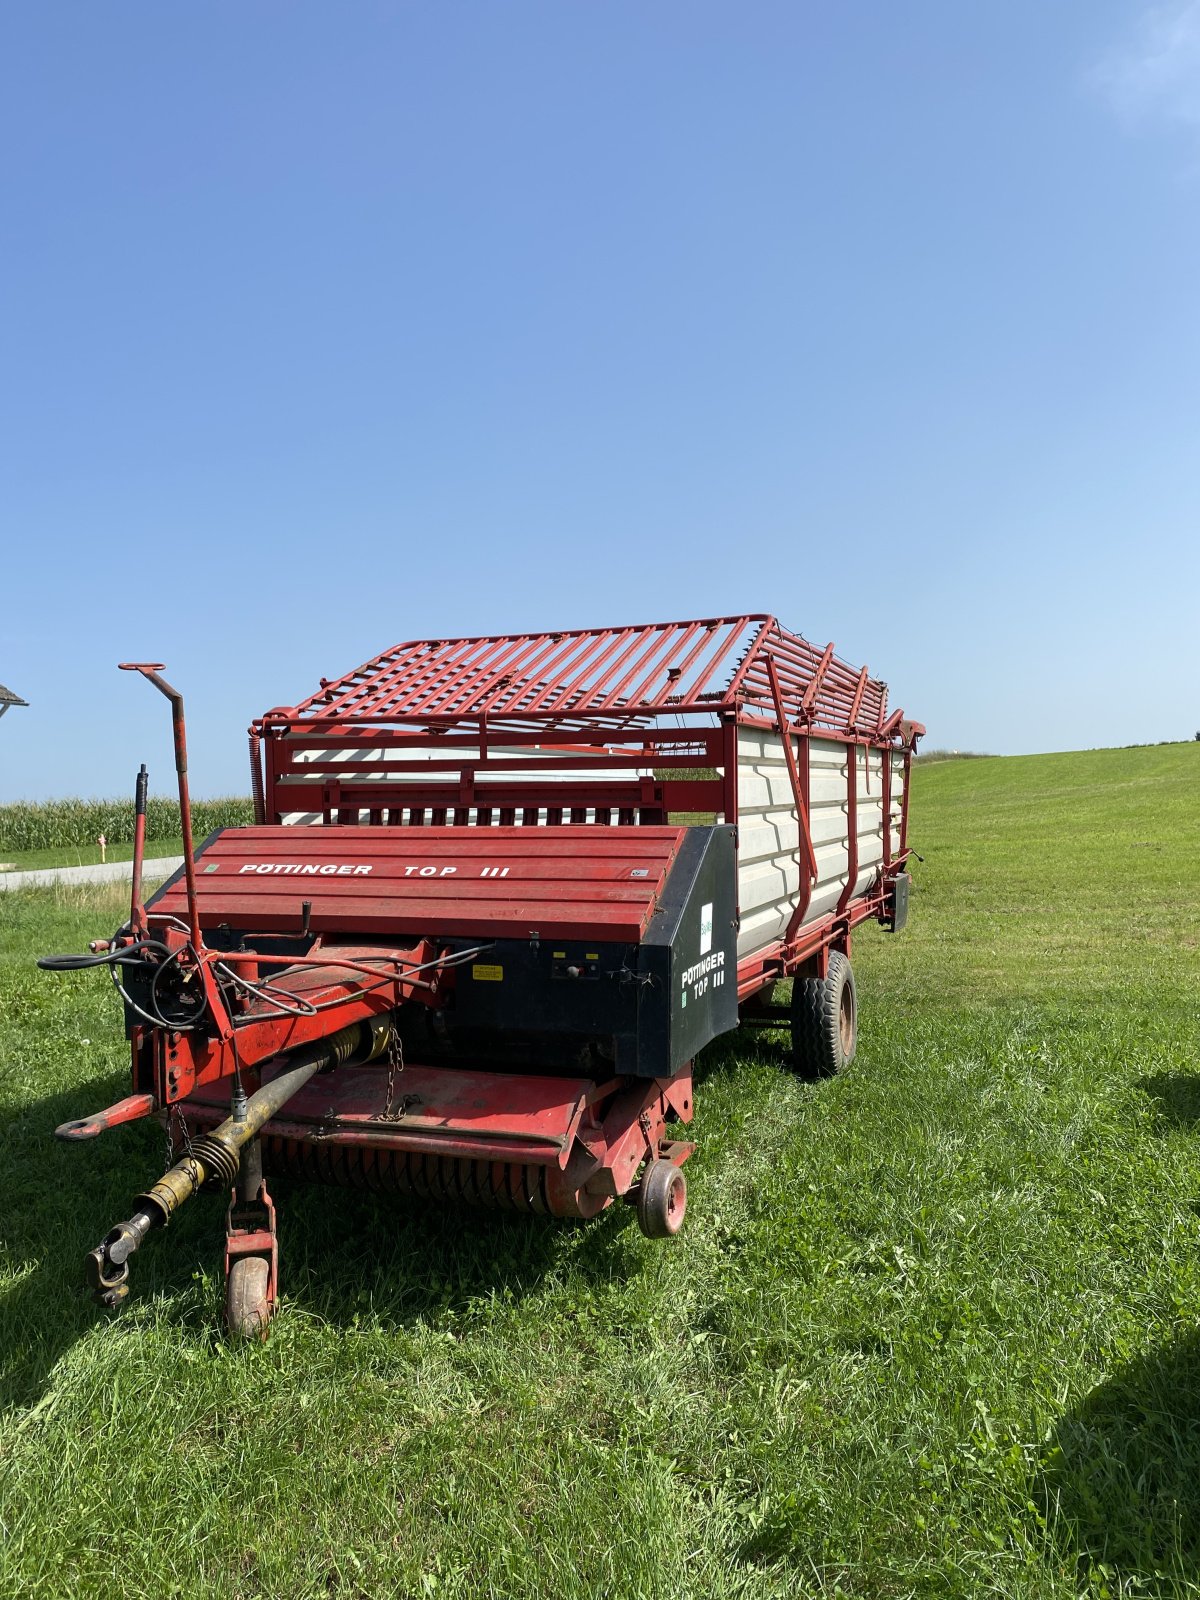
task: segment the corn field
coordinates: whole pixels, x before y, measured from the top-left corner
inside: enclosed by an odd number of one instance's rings
[[[110,844],[132,843],[134,822],[133,801],[128,797],[110,800],[71,798],[36,803],[17,802],[0,806],[0,851],[21,851],[54,848],[90,847],[102,832]],[[253,822],[253,808],[250,798],[232,797],[192,802],[193,833],[197,843],[218,827],[244,825]],[[165,840],[179,837],[181,829],[178,801],[153,796],[147,801],[147,840]]]

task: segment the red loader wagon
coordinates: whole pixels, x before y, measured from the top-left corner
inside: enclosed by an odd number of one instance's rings
[[[255,826],[219,830],[192,850],[182,699],[151,664],[131,664],[172,700],[185,866],[143,905],[140,888],[146,776],[139,774],[131,918],[87,955],[45,958],[51,970],[106,964],[121,995],[132,1052],[132,1095],[56,1132],[74,1140],[152,1113],[165,1117],[177,1160],[86,1259],[95,1298],[112,1307],[127,1296],[130,1254],[198,1188],[231,1192],[226,1241],[226,1319],[235,1334],[265,1334],[278,1292],[275,1211],[264,1177],[276,1173],[526,1212],[589,1218],[619,1199],[633,1202],[646,1235],[673,1235],[684,1218],[693,1060],[705,1043],[743,1024],[791,1027],[795,1069],[811,1077],[835,1071],[853,1057],[857,1025],[851,930],[870,917],[898,932],[908,915],[908,774],[921,727],[887,706],[886,686],[763,616],[402,644],[250,728]],[[790,1008],[770,1003],[775,982],[793,978]]]

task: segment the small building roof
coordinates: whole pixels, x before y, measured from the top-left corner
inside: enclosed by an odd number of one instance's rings
[[[0,683],[0,705],[5,706],[27,706],[29,703]]]

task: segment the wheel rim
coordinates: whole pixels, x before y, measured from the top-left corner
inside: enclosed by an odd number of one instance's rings
[[[848,984],[843,987],[840,999],[839,1014],[839,1032],[842,1055],[848,1058],[853,1050],[854,1042],[854,1006],[852,990]]]
[[[667,1190],[665,1208],[665,1222],[668,1233],[673,1234],[678,1231],[682,1223],[686,1206],[686,1185],[682,1174],[676,1168],[673,1173]]]

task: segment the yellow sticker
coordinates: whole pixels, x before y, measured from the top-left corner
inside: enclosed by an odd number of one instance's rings
[[[586,961],[599,961],[599,952],[588,952],[585,956]]]
[[[478,981],[498,982],[503,981],[503,969],[501,965],[473,964],[471,970],[473,978]]]
[[[552,952],[553,959],[560,960],[566,959],[566,950],[556,950]]]

